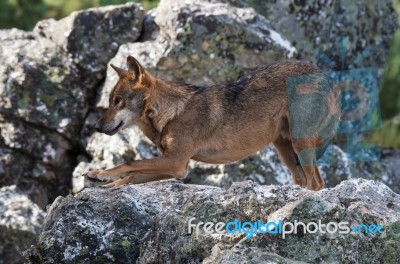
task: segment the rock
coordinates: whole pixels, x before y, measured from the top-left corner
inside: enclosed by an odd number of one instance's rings
[[[130,3],[123,5],[98,8],[75,12],[60,21],[50,20],[39,21],[32,33],[19,30],[0,30],[0,54],[2,61],[0,69],[0,152],[8,156],[0,159],[0,184],[15,184],[22,190],[28,194],[31,199],[43,207],[61,194],[68,194],[71,183],[71,176],[77,161],[78,154],[87,155],[80,145],[80,138],[81,129],[95,96],[95,90],[104,77],[108,61],[114,56],[121,43],[136,41],[139,37],[144,16],[143,8],[139,4]]]
[[[155,14],[156,16],[155,10],[157,9],[150,9],[146,14],[143,22],[143,26],[142,33],[140,37],[140,42],[143,42],[151,40],[156,40],[159,33],[160,28],[159,27],[155,21]]]
[[[30,39],[34,39],[34,35],[32,32],[28,32],[15,28],[11,28],[13,29],[1,30],[0,31],[0,39],[2,42],[4,41],[8,41],[15,40],[13,41],[19,40]],[[0,46],[0,56],[4,56],[5,55],[1,52],[2,50],[2,46]]]
[[[67,152],[72,149],[71,143],[58,133],[50,130],[44,131],[28,123],[17,120],[8,120],[5,118],[1,119],[3,116],[0,115],[0,128],[1,140],[3,144],[13,149],[18,150],[41,162],[55,166],[61,166],[67,158]],[[31,140],[33,138],[36,140]]]
[[[33,243],[35,239],[41,231],[43,222],[45,217],[45,212],[41,210],[38,206],[31,202],[27,196],[25,195],[13,185],[11,186],[0,188],[0,264],[19,263],[23,263],[23,258],[21,252],[28,248]]]
[[[60,169],[57,171],[50,165],[35,159],[23,152],[9,148],[3,145],[0,139],[0,186],[17,185],[19,190],[28,195],[30,199],[38,205],[43,208],[51,202],[57,195],[68,193],[71,172],[70,171],[73,162],[67,159],[63,161],[66,163],[56,168]]]
[[[167,181],[138,185],[130,185],[112,189],[93,188],[83,190],[79,195],[58,198],[50,208],[44,224],[44,229],[36,244],[25,253],[26,263],[40,263],[44,262],[59,263],[95,262],[100,263],[153,263],[157,262],[198,263],[254,263],[264,258],[279,263],[307,262],[362,263],[396,263],[400,258],[399,245],[394,242],[398,239],[400,218],[400,196],[380,182],[360,179],[345,180],[334,188],[313,192],[297,186],[260,186],[250,182],[235,183],[227,190],[216,187],[184,184],[177,181]],[[348,229],[347,233],[332,232],[334,228],[320,232],[303,234],[301,227],[296,234],[286,234],[285,238],[280,234],[258,234],[246,239],[247,234],[207,233],[201,228],[197,232],[195,226],[198,222],[226,223],[233,220],[254,222],[260,220],[264,223],[281,220],[285,223],[297,220],[307,224],[321,220],[321,224],[347,222],[346,226],[359,228],[361,224],[370,225],[374,224],[383,226],[383,234],[359,233]],[[191,233],[188,229],[189,221],[194,224]]]
[[[120,67],[126,68],[126,56],[131,55],[137,58],[144,67],[157,77],[195,84],[211,84],[229,81],[235,81],[245,70],[285,58],[294,58],[297,49],[290,45],[284,36],[272,29],[271,25],[261,16],[250,9],[244,9],[232,7],[226,4],[219,4],[203,2],[165,0],[160,2],[159,6],[147,16],[146,24],[149,31],[144,33],[144,39],[150,40],[139,43],[127,43],[121,46],[117,54],[110,62]],[[108,96],[117,81],[117,75],[110,66],[107,72],[107,78],[99,96],[100,100],[97,106],[105,109],[108,105]]]
[[[210,256],[203,260],[202,264],[227,263],[225,264],[234,263],[259,264],[268,264],[272,263],[287,264],[305,264],[306,262],[295,261],[288,259],[282,257],[274,253],[265,252],[264,250],[256,247],[244,247],[240,245],[236,247],[225,249],[220,249],[221,244],[217,244],[217,245],[213,247],[212,252]]]
[[[399,182],[400,180],[400,170],[398,169],[400,166],[400,150],[396,149],[389,148],[385,148],[382,150],[382,154],[381,161],[382,163],[388,171],[388,178],[393,182]],[[393,186],[393,190],[398,193],[400,193],[400,185],[395,185],[397,186]]]
[[[187,183],[212,185],[225,188],[229,188],[233,182],[247,180],[251,180],[261,185],[280,184],[292,184],[290,173],[284,164],[282,163],[273,147],[269,146],[250,157],[235,163],[223,165],[210,165],[194,162],[190,163],[190,171],[187,178],[183,180]],[[328,164],[322,160],[319,167],[322,176],[328,188],[334,187],[342,181],[350,179],[360,178],[380,181],[391,188],[395,193],[400,193],[400,178],[397,174],[398,170],[396,169],[399,164],[399,159],[395,159],[398,156],[396,151],[384,151],[385,155],[382,160],[372,161],[355,161],[350,159],[349,155],[336,145],[332,145],[331,159]]]
[[[396,170],[392,167],[388,166],[384,160],[375,160],[371,159],[366,161],[362,161],[352,160],[350,156],[338,146],[333,145],[332,152],[332,163],[321,163],[320,169],[322,176],[325,180],[328,187],[333,187],[340,183],[341,181],[349,179],[360,178],[371,180],[378,180],[391,188],[395,193],[400,193],[400,179],[392,176],[392,175]]]
[[[191,162],[188,177],[183,181],[187,183],[211,185],[227,189],[235,182],[249,180],[261,185],[282,184],[292,184],[290,173],[286,166],[282,163],[273,147],[270,146],[243,160],[235,163],[223,165],[210,165],[197,162]],[[361,178],[371,180],[377,180],[388,186],[397,193],[400,193],[400,177],[397,176],[397,166],[400,164],[394,151],[392,156],[388,153],[382,160],[374,161],[355,161],[350,159],[349,155],[336,145],[332,145],[331,159],[328,163],[322,160],[319,167],[322,176],[325,181],[325,185],[329,188],[334,187],[342,181],[350,179]]]
[[[139,37],[143,16],[143,9],[138,5],[133,3],[120,6],[113,6],[76,12],[59,21],[49,20],[40,21],[36,26],[33,34],[28,33],[24,34],[19,31],[5,31],[1,34],[7,35],[2,43],[2,51],[4,55],[4,59],[0,69],[0,87],[1,94],[0,111],[28,122],[43,126],[63,134],[70,138],[75,137],[79,131],[79,126],[82,122],[88,109],[88,100],[93,96],[87,93],[96,88],[98,83],[93,83],[93,75],[99,80],[104,78],[105,70],[108,61],[116,52],[120,44],[130,41],[134,41]],[[19,112],[14,110],[20,108]],[[102,56],[97,56],[101,52]]]
[[[297,50],[300,58],[319,63],[320,67],[327,70],[340,70],[361,67],[376,67],[381,77],[385,66],[391,40],[398,27],[398,19],[391,0],[370,2],[362,0],[354,1],[334,1],[330,0],[322,1],[293,1],[285,0],[281,1],[269,0],[211,0],[211,2],[227,2],[232,5],[242,7],[252,7],[271,22],[274,29],[283,34]],[[329,60],[322,58],[323,53]]]
[[[42,37],[55,43],[69,54],[74,63],[84,70],[81,74],[90,74],[96,76],[98,80],[104,79],[104,72],[107,66],[109,59],[114,56],[120,45],[127,42],[134,42],[139,38],[144,16],[144,10],[140,5],[133,3],[128,3],[124,5],[95,8],[74,12],[69,16],[58,21],[52,19],[40,21],[35,27],[34,31],[37,35]]]
[[[37,126],[41,126],[65,135],[70,138],[77,134],[79,130],[77,124],[83,119],[88,108],[87,100],[89,96],[81,89],[77,88],[80,82],[79,72],[77,68],[69,59],[61,49],[54,44],[49,42],[43,45],[39,42],[37,38],[30,35],[24,39],[14,40],[12,36],[9,39],[2,42],[3,58],[0,68],[0,113],[4,116],[1,121],[15,119],[19,119]],[[7,35],[12,35],[12,30]]]
[[[234,163],[222,165],[215,165],[198,162],[193,161],[189,163],[190,170],[188,176],[184,181],[187,183],[196,184],[203,184],[221,187],[227,189],[235,182],[250,180],[260,185],[283,184],[291,184],[291,178],[290,173],[286,166],[282,163],[273,147],[270,146],[243,160]]]
[[[245,0],[204,0],[213,3],[225,3],[229,4],[233,6],[240,7],[247,7],[251,6],[251,1],[249,4],[249,1]],[[256,12],[260,13],[262,12],[258,11]]]

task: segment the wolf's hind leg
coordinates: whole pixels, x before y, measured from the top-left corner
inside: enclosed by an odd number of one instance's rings
[[[325,184],[324,181],[320,175],[319,170],[317,166],[304,166],[302,167],[307,177],[307,179],[312,178],[310,182],[308,179],[307,184],[307,186],[306,186],[308,189],[317,191],[322,189],[323,188]]]
[[[283,138],[282,136],[279,136],[278,139],[273,142],[273,144],[275,147],[281,159],[291,172],[293,183],[296,184],[306,187],[307,183],[307,180],[304,172],[298,161],[298,159],[297,155],[294,150],[291,140]]]
[[[317,166],[316,153],[318,148],[322,146],[322,141],[321,137],[314,137],[316,138],[297,139],[293,139],[293,147],[295,151],[299,158],[302,169],[304,171],[307,181],[306,187],[311,190],[318,191],[324,187],[324,181],[320,175],[319,170]]]

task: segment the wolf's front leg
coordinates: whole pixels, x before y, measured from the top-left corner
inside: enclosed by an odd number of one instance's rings
[[[185,177],[187,173],[187,168],[188,158],[184,159],[180,157],[170,158],[162,157],[152,159],[135,161],[123,164],[107,170],[100,170],[90,171],[83,175],[93,180],[116,182],[113,184],[109,184],[105,187],[111,187],[120,185],[126,183],[143,183],[151,181],[156,181],[164,179],[175,178],[180,179]]]
[[[83,176],[87,178],[92,181],[99,181],[104,182],[115,181],[121,178],[120,177],[118,174],[113,174],[107,171],[110,171],[108,170],[91,170],[93,171],[88,171],[84,173],[83,172]]]

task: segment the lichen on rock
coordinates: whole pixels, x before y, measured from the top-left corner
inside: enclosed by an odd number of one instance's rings
[[[86,262],[107,263],[111,261],[117,263],[135,262],[144,263],[167,262],[188,263],[237,263],[247,260],[254,264],[257,259],[269,259],[275,263],[312,263],[323,262],[346,263],[379,263],[387,259],[400,258],[394,243],[398,236],[398,222],[400,218],[400,196],[381,183],[369,180],[355,179],[344,181],[336,187],[316,192],[288,185],[278,186],[262,186],[249,182],[234,183],[227,191],[217,187],[183,184],[177,181],[167,181],[137,185],[130,185],[112,189],[93,188],[84,190],[77,195],[57,199],[48,212],[43,231],[37,243],[24,254],[28,263],[50,262],[59,263],[69,263]],[[312,221],[317,223],[340,222],[349,222],[351,226],[378,224],[385,226],[383,235],[351,232],[347,234],[326,232],[288,234],[284,240],[281,235],[267,234],[258,234],[245,240],[246,234],[208,234],[194,228],[189,234],[188,225],[191,218],[195,224],[201,222],[228,222],[237,219],[241,222],[262,220],[264,222],[281,220],[287,222],[301,221],[307,224]]]
[[[337,70],[358,67],[376,67],[380,78],[382,75],[392,37],[398,27],[398,19],[391,0],[375,1],[335,1],[331,0],[323,1],[314,0],[310,1],[242,0],[209,0],[213,2],[228,2],[232,5],[242,7],[252,7],[260,14],[264,16],[273,24],[273,28],[283,34],[299,52],[299,58],[315,62],[324,70]],[[335,65],[320,58],[320,54],[325,54]],[[346,53],[342,55],[342,47]]]
[[[32,33],[13,29],[0,31],[2,62],[0,66],[0,151],[9,155],[7,159],[0,159],[0,175],[3,182],[16,184],[30,196],[34,201],[43,206],[61,194],[68,194],[71,176],[76,160],[75,153],[79,153],[79,141],[80,131],[90,107],[90,102],[94,96],[94,91],[105,76],[105,70],[108,60],[114,56],[120,44],[138,39],[141,30],[144,13],[143,9],[139,4],[130,3],[123,5],[92,9],[76,12],[59,21],[49,20],[40,21]]]

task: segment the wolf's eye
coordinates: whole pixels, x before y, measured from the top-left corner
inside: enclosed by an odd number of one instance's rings
[[[114,100],[114,105],[117,105],[121,103],[122,102],[122,98],[120,97],[116,97]]]

